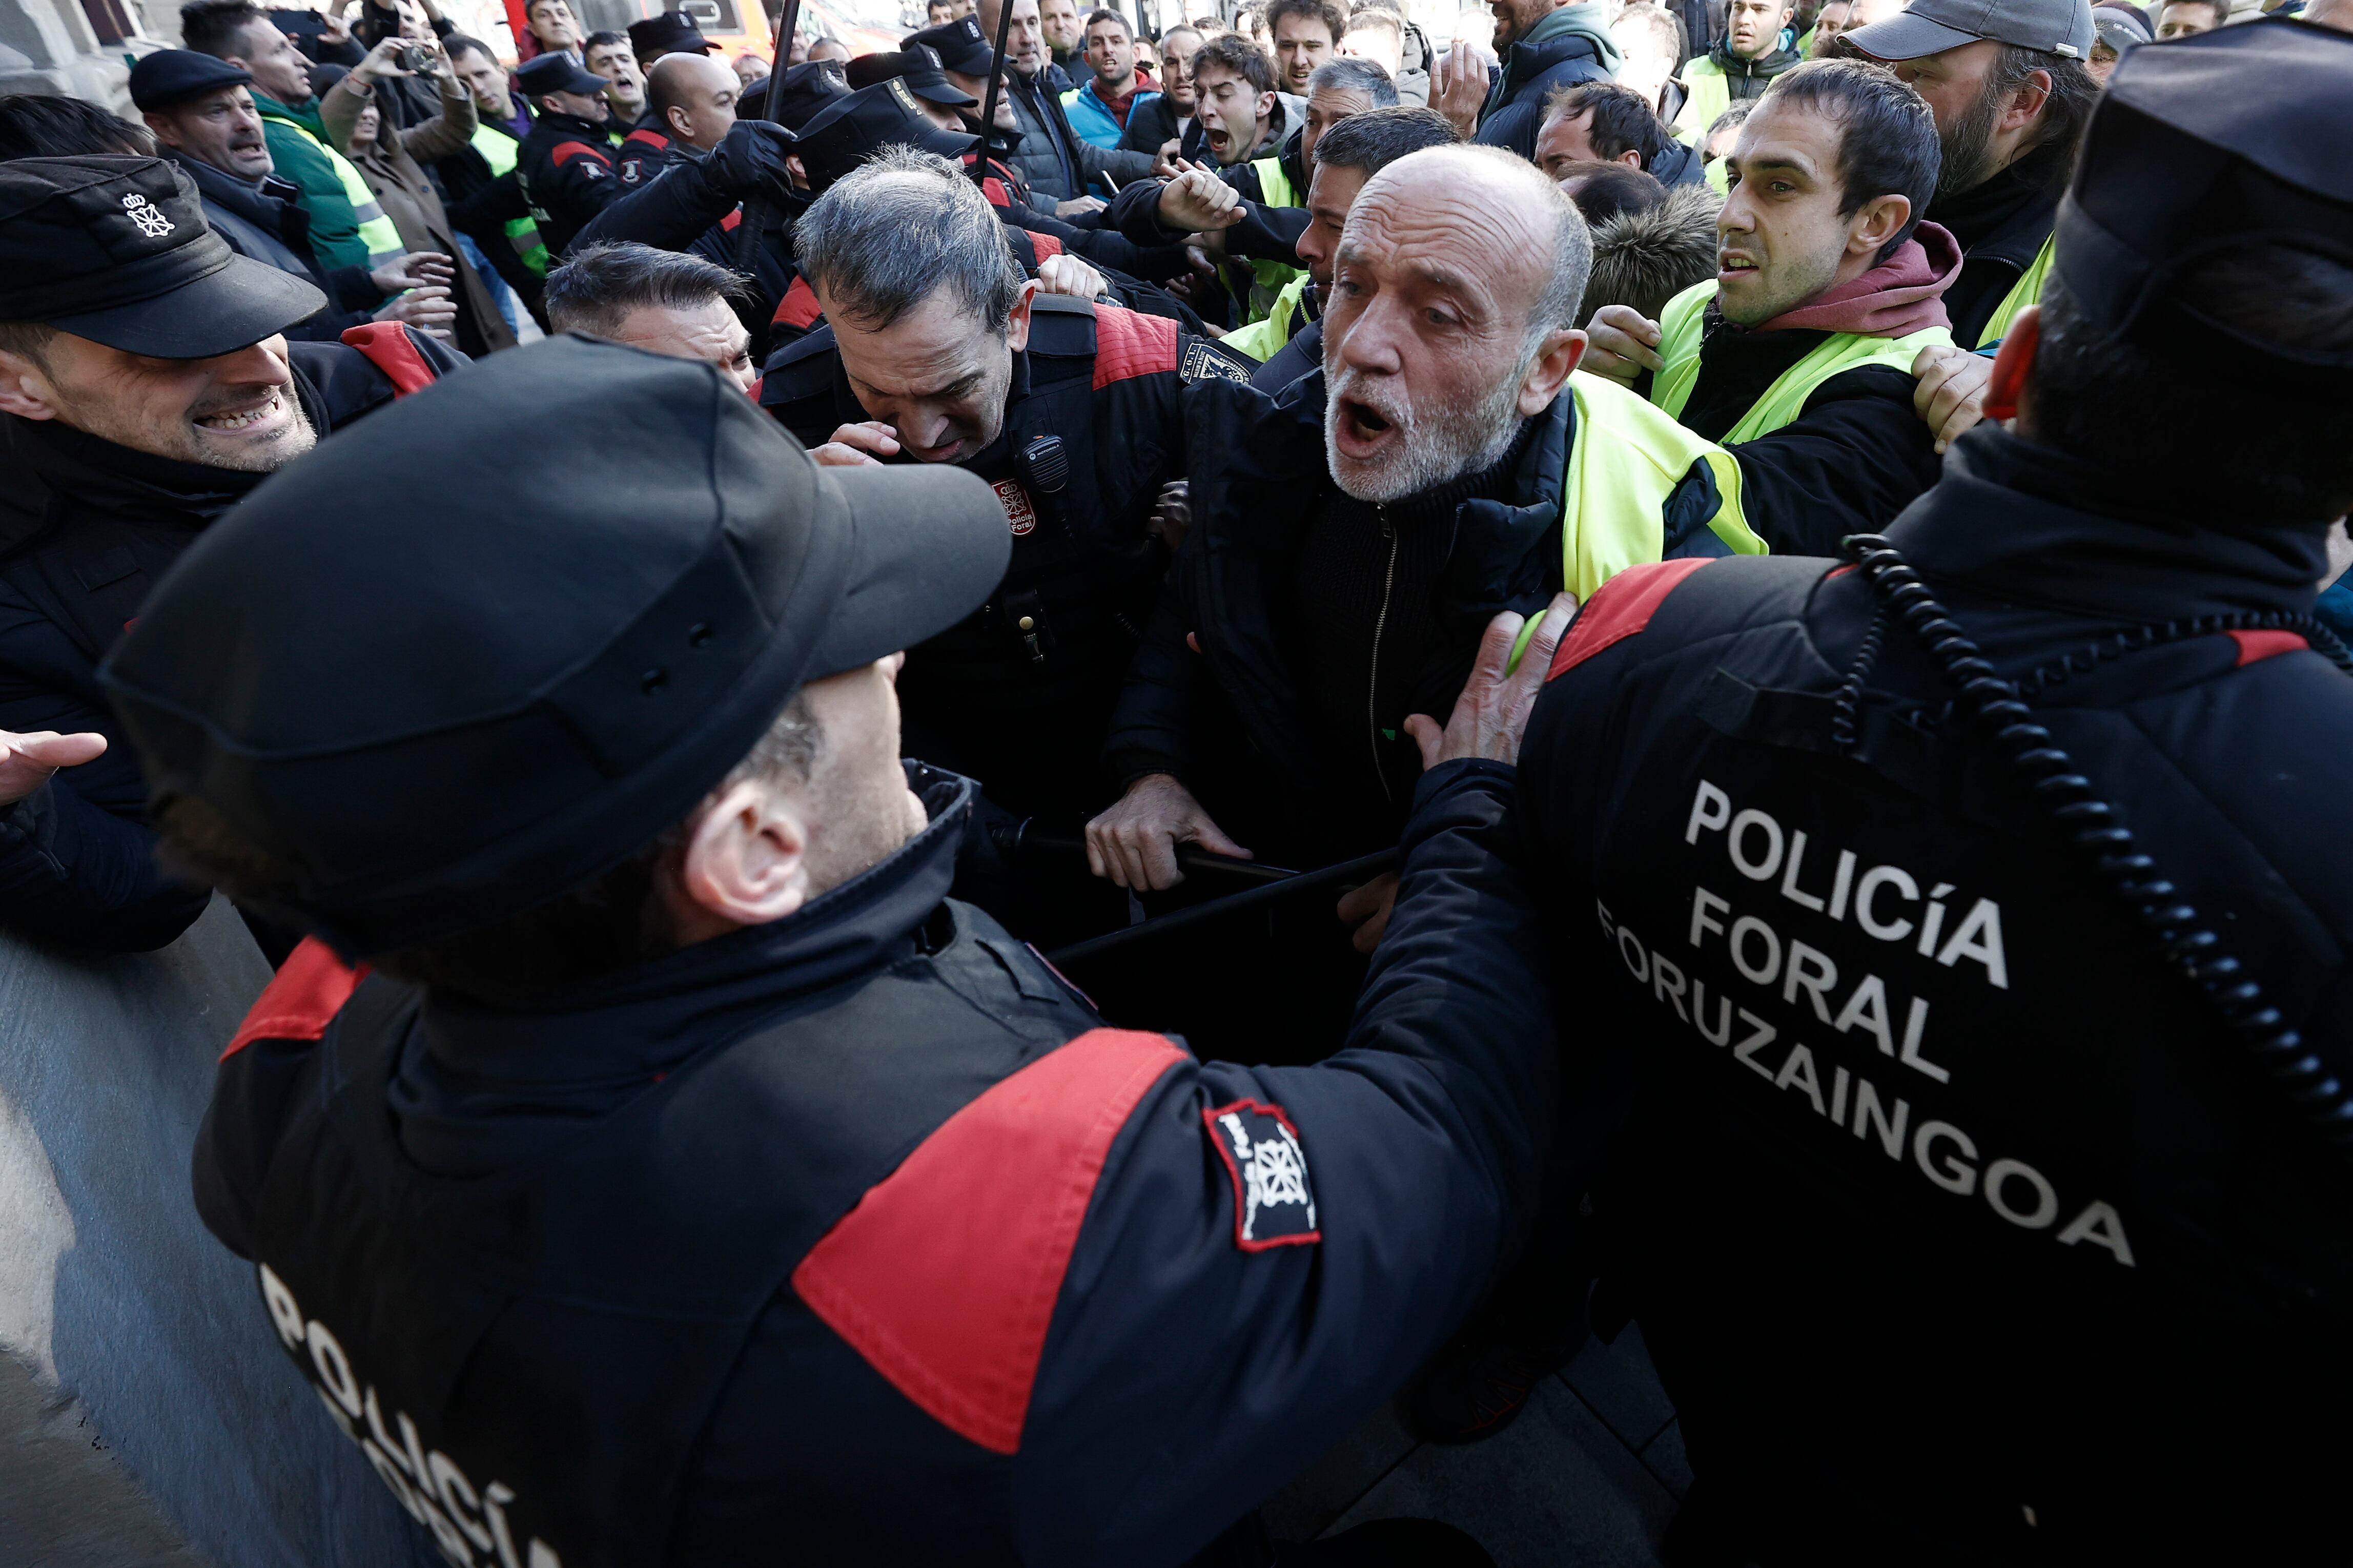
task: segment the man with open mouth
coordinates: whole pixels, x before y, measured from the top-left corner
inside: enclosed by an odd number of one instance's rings
[[[286,331],[328,305],[308,279],[237,253],[208,227],[195,184],[166,160],[97,156],[16,159],[0,165],[0,463],[9,480],[0,487],[0,920],[58,940],[140,951],[170,942],[204,908],[209,892],[164,880],[155,868],[139,766],[98,689],[96,668],[160,578],[198,535],[271,472],[311,449],[319,437],[466,361],[431,338],[395,321],[352,329],[364,344],[288,342]]]

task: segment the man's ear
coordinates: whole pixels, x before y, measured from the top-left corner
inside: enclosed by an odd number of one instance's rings
[[[1271,91],[1261,95],[1255,117],[1260,121],[1271,122],[1279,110],[1279,98],[1276,92]]]
[[[1008,320],[1006,339],[1008,349],[1014,353],[1024,352],[1029,340],[1032,320],[1032,303],[1039,286],[1034,278],[1025,281],[1022,290]]]
[[[804,164],[798,154],[789,154],[785,158],[786,168],[796,187],[803,189],[809,188],[810,183]]]
[[[1640,169],[1641,165],[1641,154],[1638,149],[1629,148],[1613,161]]]
[[[1911,205],[1907,196],[1889,192],[1868,202],[1856,213],[1846,248],[1849,254],[1875,255],[1902,227],[1911,217]]]
[[[1589,339],[1581,330],[1562,329],[1551,332],[1530,367],[1520,390],[1516,406],[1523,416],[1532,416],[1548,407],[1562,393],[1567,382],[1584,356]]]
[[[2031,71],[2012,93],[2003,110],[1999,125],[2000,130],[2016,130],[2024,127],[2041,112],[2053,88],[2053,79],[2048,70],[2038,68]]]
[[[796,912],[810,897],[806,858],[811,835],[799,801],[756,780],[744,780],[724,790],[710,805],[691,829],[679,862],[679,897],[673,909],[682,942],[704,940],[741,927],[768,923]]]
[[[2000,346],[1982,401],[1984,416],[2003,422],[2017,417],[2020,399],[2040,343],[2040,304],[2026,307],[2014,317]]]
[[[25,356],[0,350],[0,411],[30,420],[53,420],[59,416],[53,390],[37,365]]]
[[[665,108],[663,114],[673,140],[687,141],[691,128],[686,112],[682,106],[673,105]]]
[[[176,118],[147,111],[141,117],[161,145],[177,150],[183,146]]]

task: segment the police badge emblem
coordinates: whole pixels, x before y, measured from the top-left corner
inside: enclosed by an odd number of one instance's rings
[[[1298,1134],[1282,1107],[1244,1100],[1203,1110],[1204,1126],[1233,1184],[1235,1199],[1235,1244],[1245,1252],[1264,1251],[1280,1246],[1314,1244],[1322,1240],[1311,1182]]]
[[[1010,532],[1017,538],[1028,537],[1037,527],[1037,515],[1034,505],[1025,489],[1018,481],[1008,479],[993,482],[993,486],[1007,514]]]
[[[127,215],[145,238],[159,238],[172,234],[176,226],[161,209],[153,205],[142,194],[132,193],[121,197],[121,204]]]
[[[1187,384],[1208,378],[1224,379],[1247,384],[1251,374],[1232,357],[1206,341],[1197,339],[1187,342],[1180,370],[1180,380]]]

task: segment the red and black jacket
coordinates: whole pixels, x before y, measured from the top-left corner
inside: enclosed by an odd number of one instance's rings
[[[534,224],[552,256],[560,259],[582,228],[622,192],[607,125],[566,114],[542,110],[530,133],[518,146],[516,174]]]
[[[198,1209],[218,1237],[248,1259],[279,1340],[387,1484],[460,1564],[561,1563],[567,1568],[772,1561],[779,1541],[810,1561],[1180,1563],[1377,1405],[1476,1300],[1527,1217],[1554,1098],[1550,1017],[1512,855],[1508,770],[1473,762],[1434,773],[1409,843],[1401,895],[1345,1052],[1312,1069],[1200,1064],[1166,1037],[1113,1028],[987,915],[944,899],[971,797],[967,782],[918,774],[934,823],[899,854],[788,919],[677,952],[551,1005],[512,1014],[350,972],[312,946],[284,969],[230,1046],[194,1161]],[[1456,951],[1475,932],[1480,963],[1462,973]]]

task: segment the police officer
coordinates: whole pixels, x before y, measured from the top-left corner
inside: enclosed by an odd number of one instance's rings
[[[621,192],[608,134],[609,110],[603,94],[605,80],[585,69],[567,51],[558,50],[537,56],[516,69],[516,81],[537,114],[530,133],[518,148],[516,171],[525,200],[541,237],[552,256],[560,258],[581,229]]]
[[[177,849],[317,929],[230,1043],[194,1163],[199,1211],[243,1258],[285,1352],[454,1563],[575,1568],[771,1560],[781,1542],[816,1561],[1180,1563],[1363,1415],[1478,1290],[1523,1216],[1551,1100],[1549,1014],[1536,987],[1434,1021],[1424,998],[1482,983],[1446,973],[1458,942],[1483,942],[1507,972],[1534,962],[1525,897],[1501,853],[1508,736],[1566,616],[1555,611],[1518,683],[1502,679],[1514,623],[1492,635],[1484,680],[1432,745],[1398,917],[1344,1060],[1296,1072],[1198,1063],[1167,1037],[1113,1028],[988,917],[944,897],[971,804],[969,783],[900,759],[891,679],[901,650],[955,623],[997,585],[1009,552],[1001,503],[951,466],[818,468],[713,367],[568,337],[499,356],[323,449],[224,522],[143,616],[111,668],[112,692],[153,755],[158,814]]]
[[[961,465],[995,486],[1014,545],[1007,577],[972,616],[912,653],[901,687],[915,749],[978,779],[997,804],[1019,815],[1043,814],[1073,827],[1109,794],[1098,759],[1110,709],[1168,561],[1148,527],[1162,487],[1185,473],[1184,388],[1201,380],[1246,381],[1246,368],[1166,318],[1038,294],[1012,263],[1001,225],[962,169],[935,155],[887,153],[832,187],[801,216],[797,237],[800,264],[828,323],[770,358],[761,401],[826,463],[921,462]]]
[[[83,156],[0,161],[0,730],[7,765],[0,781],[0,919],[59,941],[126,951],[164,946],[201,912],[207,895],[162,875],[154,861],[137,760],[99,692],[96,668],[165,573],[224,511],[322,437],[466,362],[433,338],[393,321],[352,328],[343,342],[288,342],[286,332],[329,304],[308,279],[234,252],[210,226],[188,174],[160,159]],[[28,757],[62,770],[44,778]]]
[[[2342,411],[2353,398],[2353,38],[2277,19],[2134,52],[2116,70],[2060,217],[2050,284],[2005,339],[1989,400],[2012,428],[1981,426],[1957,442],[1942,481],[1849,559],[1672,562],[1620,574],[1583,609],[1535,714],[1520,779],[1557,972],[1624,1045],[1639,1079],[1633,1125],[1599,1207],[1619,1242],[1604,1291],[1630,1304],[1678,1409],[1696,1483],[1669,1556],[1689,1563],[2342,1561],[2353,1278],[2347,1181],[2353,890],[2342,824],[2353,773],[2353,689],[2343,648],[2310,618],[2329,521],[2353,504]],[[2153,394],[2195,384],[2211,391],[2194,428],[2147,417]]]

